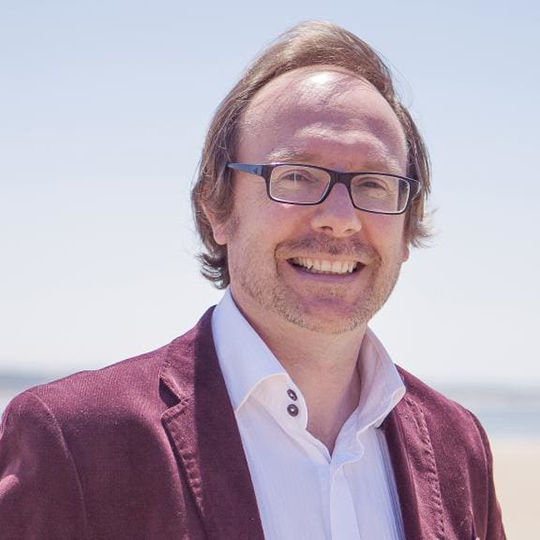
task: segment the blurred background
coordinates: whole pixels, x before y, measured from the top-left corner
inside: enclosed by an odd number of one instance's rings
[[[533,490],[540,481],[540,354],[537,347],[540,262],[538,214],[540,183],[536,163],[540,144],[539,69],[538,65],[540,4],[531,0],[436,3],[427,1],[333,2],[276,0],[271,3],[91,0],[0,0],[0,412],[12,396],[26,387],[80,370],[94,369],[163,345],[192,326],[206,308],[222,296],[200,276],[194,255],[199,251],[189,204],[189,188],[195,176],[202,142],[213,111],[256,54],[282,31],[306,19],[328,20],[343,26],[371,44],[391,64],[400,93],[424,133],[433,161],[432,221],[436,233],[430,248],[413,251],[393,297],[372,324],[396,362],[475,412],[485,424],[493,444],[497,485],[510,538],[534,538],[540,524]]]

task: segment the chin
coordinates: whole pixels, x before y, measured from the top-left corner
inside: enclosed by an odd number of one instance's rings
[[[371,317],[371,310],[359,308],[358,304],[353,307],[335,306],[335,298],[330,302],[320,302],[317,306],[311,305],[304,309],[301,302],[286,306],[281,305],[278,309],[279,314],[289,323],[309,331],[326,334],[335,335],[353,331],[367,324]]]

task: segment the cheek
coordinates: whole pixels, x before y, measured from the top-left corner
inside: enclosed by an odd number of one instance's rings
[[[267,212],[267,209],[272,202],[266,194],[266,189],[263,180],[256,179],[248,182],[243,179],[239,179],[235,186],[235,194],[233,211],[240,219],[240,221],[247,221],[252,220],[254,216]]]
[[[406,242],[404,229],[405,223],[403,216],[387,216],[375,214],[365,215],[363,221],[363,231],[366,238],[370,244],[381,252],[381,254],[386,253],[391,254],[395,257],[399,258],[403,263],[409,256],[408,242]]]
[[[267,249],[273,244],[278,233],[278,229],[280,220],[275,216],[275,209],[265,201],[258,198],[254,198],[247,201],[243,201],[235,207],[231,222],[232,227],[229,228],[229,240],[231,249],[234,246],[238,257],[243,258],[247,257],[247,252],[262,252]]]
[[[255,197],[247,204],[243,205],[240,215],[240,219],[242,223],[249,223],[252,232],[258,231],[259,236],[263,236],[263,240],[270,241],[284,234],[290,234],[290,231],[299,228],[303,221],[307,223],[307,218],[302,216],[302,208],[297,205],[293,205],[275,202],[271,200],[264,193],[264,198],[260,197]]]

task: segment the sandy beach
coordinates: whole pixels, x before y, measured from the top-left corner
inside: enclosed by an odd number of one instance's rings
[[[540,514],[538,488],[540,484],[540,439],[523,440],[503,439],[493,439],[491,442],[494,459],[494,470],[497,493],[502,509],[508,540],[535,540],[540,538]]]

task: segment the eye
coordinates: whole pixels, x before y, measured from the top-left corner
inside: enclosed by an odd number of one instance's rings
[[[364,176],[359,176],[353,179],[352,188],[357,196],[373,198],[385,198],[391,196],[396,193],[397,179],[388,176],[378,175],[368,175]]]
[[[270,181],[270,194],[272,198],[281,201],[305,204],[312,204],[319,200],[323,194],[330,179],[328,173],[323,170],[308,166],[290,164],[292,165],[279,165],[274,168]]]
[[[373,188],[376,189],[387,189],[387,185],[385,181],[381,177],[373,176],[368,176],[364,177],[358,177],[354,182],[355,187],[369,189]]]
[[[310,183],[317,182],[317,178],[309,171],[304,169],[275,169],[273,177],[273,181],[278,182],[283,184],[288,183],[292,184],[305,183]]]

